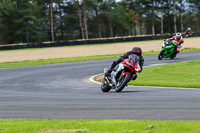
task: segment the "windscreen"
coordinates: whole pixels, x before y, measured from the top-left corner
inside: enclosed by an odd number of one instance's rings
[[[136,65],[138,62],[140,58],[138,58],[140,57],[134,54],[133,54],[129,56],[129,59],[133,61],[133,65]]]
[[[165,44],[165,46],[170,46],[172,42],[173,41],[167,41],[163,44]]]

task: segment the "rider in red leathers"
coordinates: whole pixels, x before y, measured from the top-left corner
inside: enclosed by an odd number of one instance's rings
[[[178,42],[178,46],[177,44],[174,51],[174,58],[178,52],[179,54],[180,52],[181,47],[182,49],[182,43],[183,45],[184,41],[182,37],[182,34],[180,33],[176,33],[176,35],[171,38],[169,38],[169,40],[173,40],[177,42]]]

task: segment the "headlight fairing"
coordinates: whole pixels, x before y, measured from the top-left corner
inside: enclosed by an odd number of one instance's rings
[[[127,61],[126,60],[126,64],[130,67],[132,68],[132,65]]]

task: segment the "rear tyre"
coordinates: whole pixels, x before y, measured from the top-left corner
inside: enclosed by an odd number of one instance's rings
[[[170,59],[174,59],[176,56],[177,52],[173,53],[170,57]]]
[[[170,58],[170,59],[174,59],[175,58],[173,54]]]
[[[164,56],[164,50],[162,50],[158,56],[158,60],[162,60]]]
[[[110,87],[108,82],[104,79],[104,82],[102,83],[101,88],[102,92],[109,92],[111,89],[111,87]]]
[[[120,85],[116,87],[115,91],[117,92],[121,92],[130,80],[131,78],[132,77],[128,74],[125,74],[123,78],[122,77],[121,81],[119,81],[120,83],[118,84]]]

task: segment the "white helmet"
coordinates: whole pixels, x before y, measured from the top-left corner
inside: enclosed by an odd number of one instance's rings
[[[176,33],[176,39],[178,40],[182,39],[182,34],[180,33]]]

